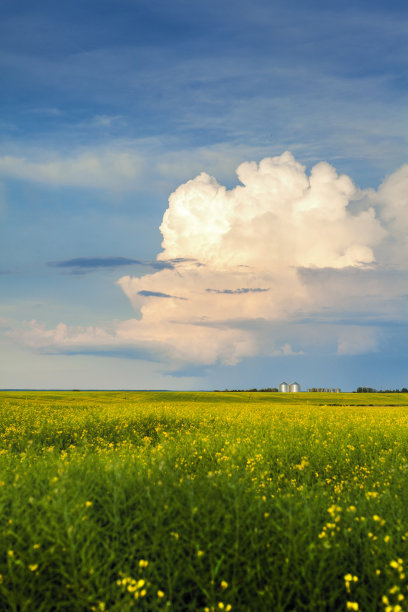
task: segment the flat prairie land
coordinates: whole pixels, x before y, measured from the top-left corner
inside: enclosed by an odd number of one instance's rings
[[[5,392],[0,394],[0,611],[118,611],[136,610],[284,612],[356,610],[394,612],[408,610],[408,394],[329,394],[125,392]]]

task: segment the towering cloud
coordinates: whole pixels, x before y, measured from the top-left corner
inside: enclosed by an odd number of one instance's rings
[[[251,265],[272,271],[276,266],[331,267],[360,266],[374,261],[373,247],[385,235],[371,207],[355,215],[348,211],[348,202],[359,197],[359,193],[347,175],[338,176],[333,167],[326,163],[320,163],[313,168],[309,178],[305,172],[305,168],[287,152],[280,157],[266,158],[259,163],[247,162],[240,165],[237,171],[238,178],[242,184],[229,191],[210,176],[203,174],[181,186],[172,194],[161,227],[164,251],[158,258],[195,257],[215,270],[241,265]]]
[[[37,344],[48,346],[53,333],[53,341],[65,347],[98,346],[133,346],[152,352],[177,367],[183,362],[209,364],[219,361],[232,365],[244,357],[258,354],[285,355],[304,350],[317,341],[311,326],[325,322],[324,336],[336,344],[339,353],[375,350],[377,346],[375,325],[362,331],[359,324],[369,311],[371,318],[390,316],[390,302],[397,304],[403,294],[401,275],[387,281],[387,308],[383,299],[384,265],[400,269],[405,260],[400,249],[407,249],[408,209],[408,166],[403,167],[385,181],[377,191],[357,189],[349,177],[339,174],[325,161],[314,166],[308,177],[304,167],[287,152],[280,156],[241,164],[237,170],[239,185],[229,190],[207,174],[203,173],[182,185],[172,194],[160,228],[163,235],[163,250],[158,256],[158,262],[176,262],[142,277],[123,276],[118,283],[142,317],[117,324],[109,331],[64,328],[43,332],[35,325],[30,333]],[[339,328],[351,316],[354,324]]]

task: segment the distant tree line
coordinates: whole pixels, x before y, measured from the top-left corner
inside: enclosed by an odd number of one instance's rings
[[[250,388],[252,389],[234,389],[214,390],[214,392],[278,392],[278,388],[264,388],[260,389],[254,388]]]
[[[401,389],[393,389],[379,390],[379,391],[373,388],[367,387],[358,387],[356,391],[356,393],[408,393],[408,389],[404,387]]]

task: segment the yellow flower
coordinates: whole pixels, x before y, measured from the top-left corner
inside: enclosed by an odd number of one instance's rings
[[[162,598],[166,595],[165,594],[162,590],[158,590],[157,592],[157,596],[160,598]]]
[[[347,610],[351,610],[358,611],[359,609],[359,604],[356,602],[352,602],[348,601],[346,605]]]
[[[93,502],[91,501],[86,501],[85,504],[86,507],[88,508],[92,506]]]
[[[33,572],[37,570],[38,566],[38,564],[31,564],[28,566],[30,570],[31,571]]]
[[[223,589],[227,589],[228,587],[228,583],[224,580],[222,581],[221,582],[221,588]]]

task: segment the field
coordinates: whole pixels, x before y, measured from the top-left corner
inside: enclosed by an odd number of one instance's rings
[[[292,394],[256,393],[0,392],[0,611],[120,611],[135,610],[284,612],[354,610],[396,612],[408,609],[408,394]]]

